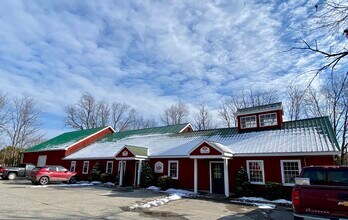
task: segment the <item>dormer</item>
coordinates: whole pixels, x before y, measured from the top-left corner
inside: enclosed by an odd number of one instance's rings
[[[283,114],[283,109],[282,102],[277,102],[279,103],[275,103],[264,105],[258,106],[245,108],[237,110],[236,114],[238,127],[238,132],[249,131],[264,130],[271,129],[280,128],[283,120],[282,118]]]

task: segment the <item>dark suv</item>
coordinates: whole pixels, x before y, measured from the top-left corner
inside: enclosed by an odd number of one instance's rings
[[[69,171],[65,168],[61,166],[52,165],[48,165],[50,166],[37,167],[32,170],[30,174],[30,179],[34,185],[38,183],[42,185],[45,185],[51,182],[56,182],[61,181],[71,183],[76,183],[76,172],[71,172]]]

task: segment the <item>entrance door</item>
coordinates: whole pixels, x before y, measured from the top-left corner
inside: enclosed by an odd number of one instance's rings
[[[211,162],[211,181],[212,187],[211,185],[212,193],[223,194],[224,194],[224,172],[223,163],[217,162]]]

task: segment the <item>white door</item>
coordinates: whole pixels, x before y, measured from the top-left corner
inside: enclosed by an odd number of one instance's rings
[[[47,155],[40,155],[38,158],[37,166],[45,166],[46,164]]]

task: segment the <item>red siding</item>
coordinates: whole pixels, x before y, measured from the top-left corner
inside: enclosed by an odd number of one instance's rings
[[[203,143],[199,146],[192,152],[191,153],[190,155],[222,155],[222,153],[217,150],[206,143]],[[205,154],[200,153],[200,151],[202,147],[207,147],[211,150],[210,151],[209,153],[203,153]]]
[[[134,157],[135,155],[126,148],[124,148],[120,151],[121,152],[116,155],[117,158],[128,157]],[[123,156],[123,152],[126,151],[127,153],[127,155],[125,156]]]
[[[113,133],[113,131],[109,128],[108,128],[101,130],[101,131],[94,134],[90,137],[89,138],[82,141],[70,147],[66,150],[65,156],[68,156],[74,153],[90,144],[106,135],[107,134]]]
[[[49,165],[61,165],[67,168],[69,168],[71,164],[66,162],[61,159],[65,157],[65,150],[57,150],[55,151],[50,151],[36,152],[32,152],[24,153],[23,160],[24,163],[32,163],[37,166],[38,158],[41,155],[47,155],[46,164]],[[69,167],[66,165],[69,164]]]

